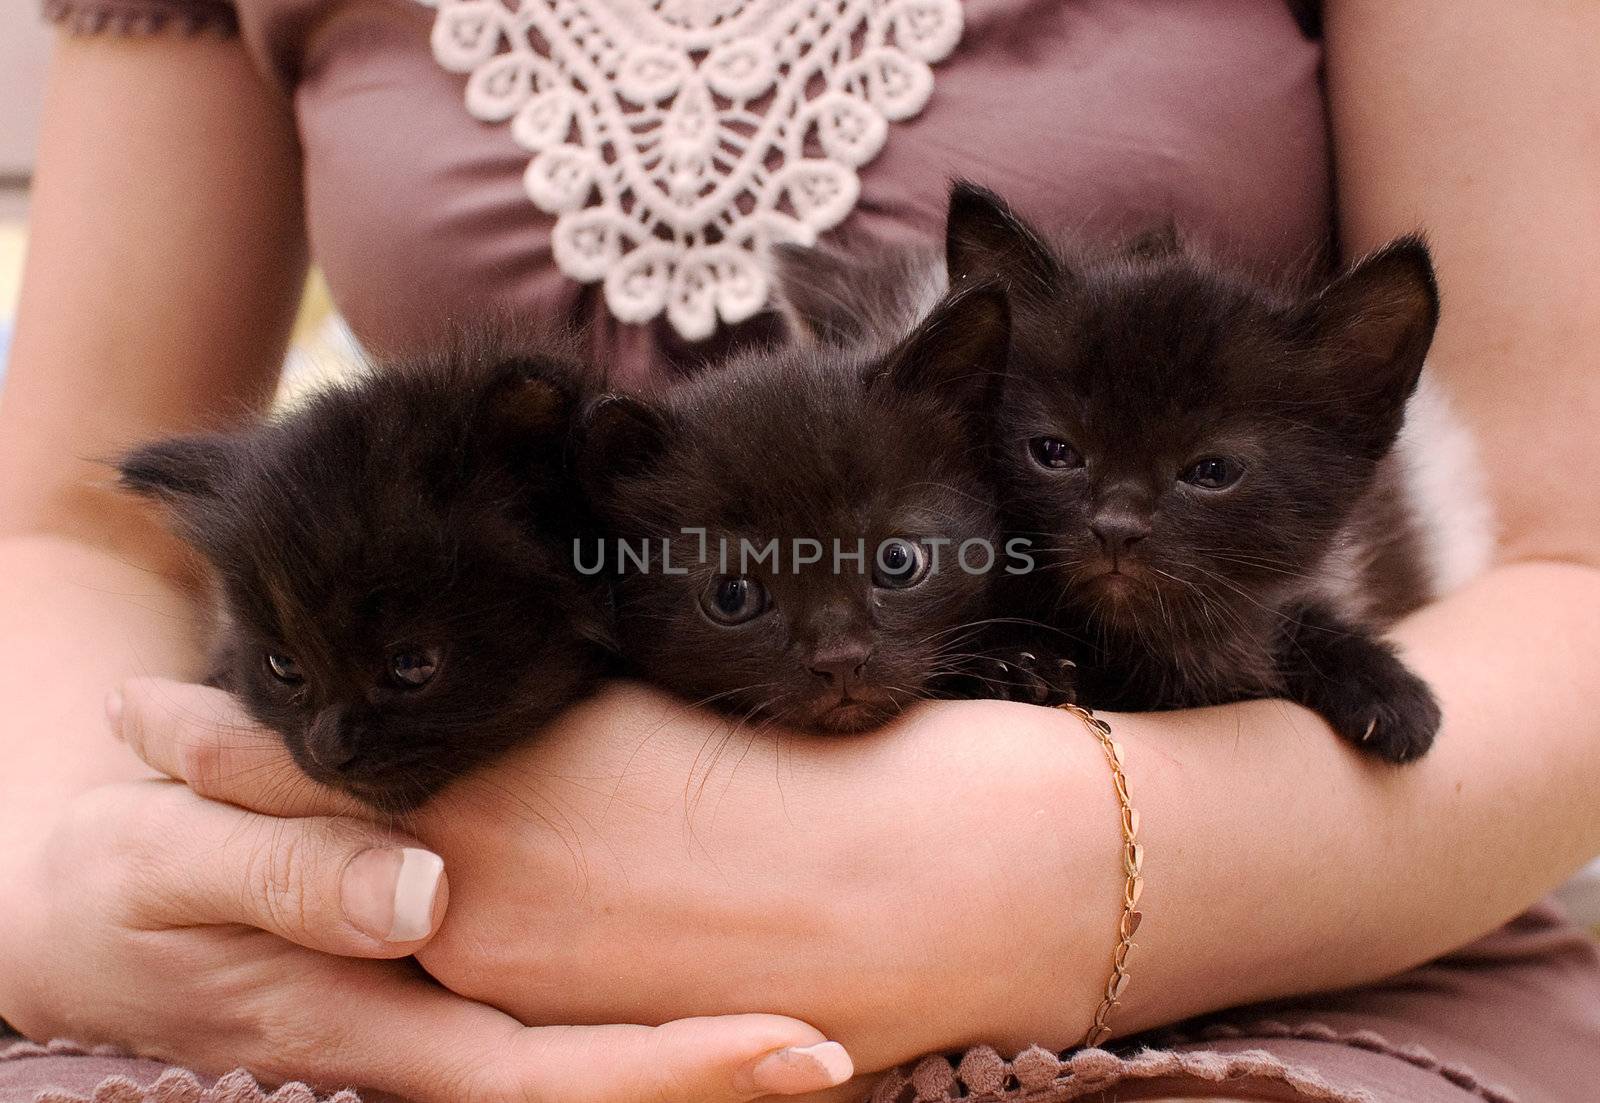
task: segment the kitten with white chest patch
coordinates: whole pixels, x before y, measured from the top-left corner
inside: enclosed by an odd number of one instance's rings
[[[1043,618],[1077,641],[1077,697],[1087,705],[1125,711],[1187,707],[1282,695],[1320,712],[1340,735],[1377,757],[1403,763],[1427,752],[1441,721],[1434,695],[1378,633],[1484,560],[1489,541],[1472,465],[1423,366],[1439,313],[1429,251],[1418,237],[1401,238],[1311,293],[1275,292],[1204,261],[1159,236],[1107,254],[1056,248],[989,192],[961,184],[953,192],[947,232],[947,268],[953,289],[998,281],[1007,291],[1012,329],[990,413],[1003,524],[1037,541],[1041,568],[1007,589],[1016,612]],[[1479,522],[1448,562],[1436,550],[1448,522],[1425,508],[1417,493],[1446,452],[1457,464],[1462,516]]]

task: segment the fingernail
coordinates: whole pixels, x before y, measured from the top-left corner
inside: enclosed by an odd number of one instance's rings
[[[120,740],[122,736],[123,695],[120,689],[112,689],[107,695],[104,702],[104,712],[113,734]]]
[[[438,855],[424,849],[395,847],[370,849],[357,854],[346,867],[341,884],[342,902],[345,914],[352,924],[372,937],[389,942],[408,942],[426,937],[434,929],[434,911],[444,866],[443,860]]]
[[[765,1094],[791,1095],[817,1091],[843,1084],[853,1076],[853,1062],[842,1045],[834,1040],[803,1047],[791,1047],[768,1053],[742,1070],[741,1086]]]

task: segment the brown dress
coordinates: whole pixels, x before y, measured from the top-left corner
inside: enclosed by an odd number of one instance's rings
[[[763,301],[766,247],[837,230],[857,242],[936,241],[949,179],[962,176],[995,187],[1035,220],[1090,235],[1120,236],[1170,218],[1207,246],[1264,274],[1312,269],[1328,254],[1331,208],[1326,124],[1312,6],[1255,0],[841,0],[785,23],[798,5],[780,0],[44,0],[48,16],[78,32],[238,34],[298,122],[311,246],[338,305],[363,345],[387,352],[418,346],[465,319],[506,314],[578,322],[591,332],[595,362],[616,386],[657,386],[733,343],[773,332]],[[1545,907],[1435,964],[1360,990],[1229,1012],[1150,1036],[1062,1056],[1033,1050],[1008,1063],[987,1051],[929,1059],[880,1087],[883,1103],[963,1097],[1042,1101],[1210,1094],[1365,1103],[1591,1103],[1600,1097],[1600,961],[1589,939]],[[243,1072],[213,1084],[176,1069],[72,1046],[0,1040],[0,1100],[251,1101],[265,1097]],[[566,44],[567,71],[527,42]],[[314,1093],[291,1084],[273,1098],[303,1103]],[[606,80],[574,81],[572,67],[593,64]],[[636,36],[627,15],[656,28]],[[821,56],[822,69],[789,79]]]

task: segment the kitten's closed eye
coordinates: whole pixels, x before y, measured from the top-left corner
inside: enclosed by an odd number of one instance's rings
[[[711,581],[701,599],[701,606],[710,620],[722,625],[738,625],[754,619],[766,610],[769,602],[768,591],[760,581],[746,576],[718,576]]]
[[[1212,456],[1201,459],[1192,464],[1180,477],[1183,482],[1206,490],[1219,490],[1228,488],[1237,483],[1244,473],[1244,468],[1239,462],[1227,457]]]
[[[1029,442],[1030,451],[1036,461],[1040,466],[1052,469],[1071,469],[1084,467],[1085,463],[1083,456],[1070,444],[1060,439],[1051,437],[1038,437]]]

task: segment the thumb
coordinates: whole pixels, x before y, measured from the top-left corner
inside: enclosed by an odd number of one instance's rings
[[[196,1067],[219,1070],[244,1065],[265,1081],[282,1082],[293,1077],[326,1089],[348,1086],[418,1103],[742,1103],[763,1096],[808,1094],[848,1081],[853,1064],[843,1048],[803,1022],[782,1016],[753,1014],[679,1020],[660,1026],[524,1026],[495,1008],[469,1001],[394,962],[307,956],[302,969],[288,968],[282,986],[263,985],[257,1019],[244,1031],[203,1031],[185,1045]]]
[[[391,958],[412,955],[439,927],[448,897],[443,862],[436,854],[368,823],[335,817],[277,819],[207,800],[180,785],[162,782],[153,818],[140,829],[142,859],[133,865],[139,880],[128,901],[137,922],[153,927],[238,924],[267,931],[301,946],[346,957]]]

